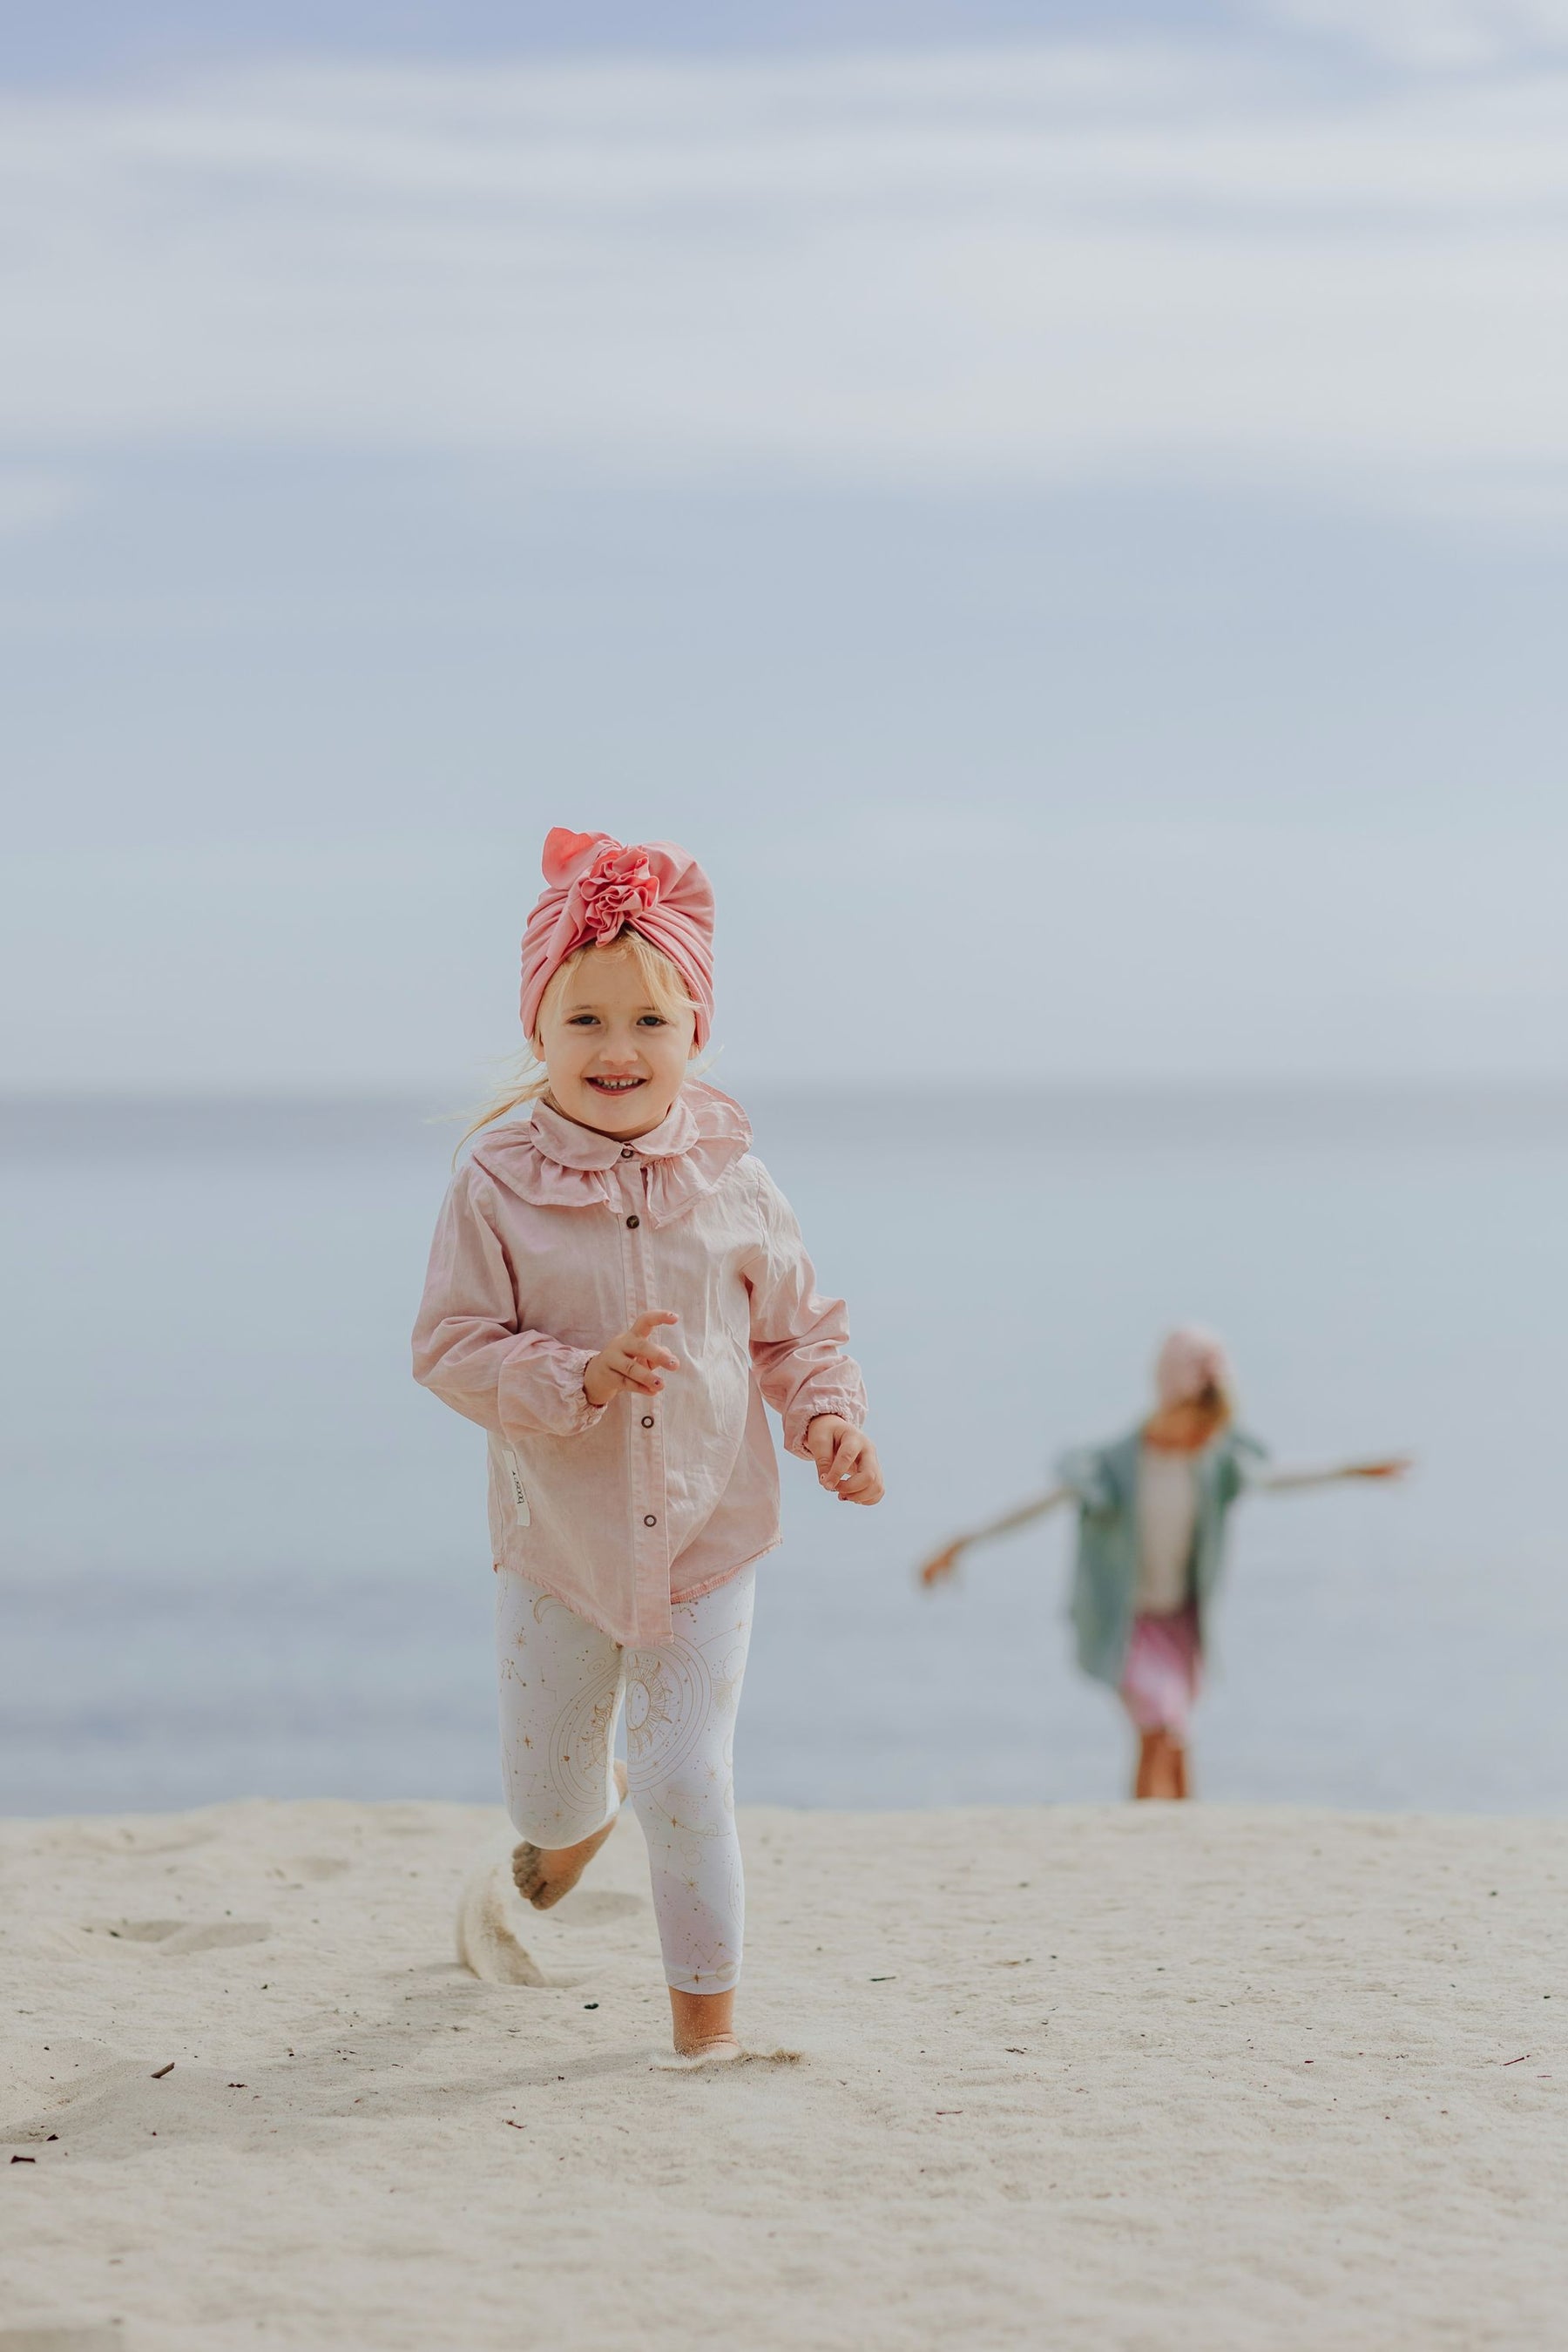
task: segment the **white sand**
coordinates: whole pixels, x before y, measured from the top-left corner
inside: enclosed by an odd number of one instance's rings
[[[1568,1825],[1165,1808],[745,1817],[752,1897],[746,2038],[801,2055],[688,2076],[649,2071],[665,2021],[638,1835],[628,1822],[534,1943],[551,1990],[481,1984],[452,1959],[456,1899],[479,1853],[497,1851],[499,1814],[433,1805],[320,1802],[5,1828],[2,2352],[115,2344],[131,2352],[288,2346],[337,2352],[817,2347],[1085,2347],[1085,2352],[1560,2347],[1568,2341],[1568,1970],[1563,1959]]]

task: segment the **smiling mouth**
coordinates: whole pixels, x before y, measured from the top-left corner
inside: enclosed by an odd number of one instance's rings
[[[589,1076],[585,1082],[592,1088],[602,1093],[613,1095],[622,1095],[638,1088],[647,1082],[640,1077],[613,1078]]]

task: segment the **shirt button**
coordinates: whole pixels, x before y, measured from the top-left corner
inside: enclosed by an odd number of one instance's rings
[[[654,1427],[655,1423],[654,1416],[645,1414],[642,1418],[642,1425],[646,1430]]]
[[[657,1516],[650,1514],[645,1516],[644,1525],[651,1528],[657,1525]]]
[[[635,1156],[633,1147],[628,1145],[621,1148],[620,1156],[626,1160]]]
[[[630,1214],[626,1220],[628,1229],[637,1229],[640,1224],[640,1218],[635,1214]]]

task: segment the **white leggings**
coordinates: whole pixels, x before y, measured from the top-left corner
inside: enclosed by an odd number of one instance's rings
[[[743,1937],[743,1875],[733,1811],[732,1738],[751,1630],[755,1573],[750,1567],[715,1591],[673,1608],[673,1639],[658,1648],[625,1648],[514,1572],[501,1570],[496,1581],[502,1757],[508,1811],[521,1837],[549,1850],[574,1844],[600,1829],[617,1807],[613,1771],[616,1725],[625,1700],[629,1793],[649,1849],[653,1901],[668,1981],[676,1990],[708,1994],[731,1990],[739,1979]]]

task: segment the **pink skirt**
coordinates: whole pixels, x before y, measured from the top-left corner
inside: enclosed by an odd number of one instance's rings
[[[1196,1609],[1191,1605],[1173,1615],[1135,1615],[1120,1695],[1135,1727],[1142,1733],[1163,1731],[1184,1743],[1191,1712],[1198,1693],[1202,1664]]]

